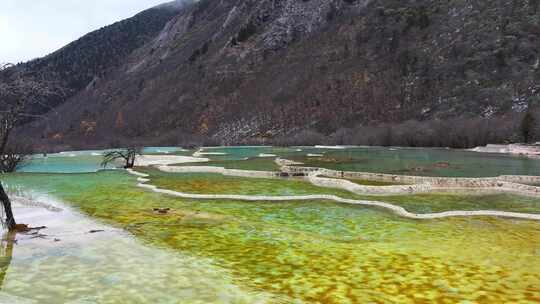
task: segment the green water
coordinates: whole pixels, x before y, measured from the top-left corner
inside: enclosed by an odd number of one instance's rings
[[[322,167],[336,170],[385,173],[394,174],[431,176],[464,177],[483,177],[505,175],[540,175],[540,161],[518,156],[511,156],[499,154],[481,153],[458,150],[440,149],[380,148],[351,148],[342,150],[322,150],[324,157],[291,156],[292,160],[303,162],[307,166]]]
[[[73,212],[44,212],[37,207],[15,207],[20,221],[50,227],[42,232],[51,236],[44,239],[18,236],[19,242],[0,252],[0,303],[122,303],[468,303],[534,303],[540,301],[540,222],[489,217],[450,218],[435,220],[407,220],[381,209],[322,201],[256,202],[180,199],[144,190],[135,186],[136,178],[122,171],[103,171],[96,173],[58,174],[21,173],[0,177],[12,192],[35,192],[37,199],[51,198],[74,208]],[[436,194],[405,196],[358,196],[344,191],[317,187],[300,180],[235,178],[212,174],[172,174],[146,168],[152,184],[169,189],[194,193],[292,195],[321,193],[389,202],[419,213],[453,210],[474,210],[485,209],[540,213],[540,200],[505,194],[477,195]],[[71,172],[84,172],[85,164],[69,163],[63,165]],[[153,208],[172,208],[167,214],[156,213]],[[89,229],[104,229],[104,233],[88,234]]]
[[[30,172],[34,173],[41,172],[68,173],[74,173],[95,172],[102,169],[101,163],[102,157],[95,152],[96,155],[77,155],[73,154],[63,155],[53,155],[45,157],[41,156],[36,156],[27,164],[18,170],[20,172]]]
[[[344,178],[342,179],[357,184],[357,185],[368,186],[386,186],[405,185],[409,185],[403,183],[393,182],[379,181],[373,180],[353,179],[348,179]],[[323,176],[319,176],[321,177],[335,179],[333,178],[334,177]],[[338,178],[334,178],[336,179],[340,179]]]
[[[196,173],[167,173],[152,169],[137,168],[138,171],[149,174],[150,184],[155,185],[160,188],[173,190],[185,193],[204,194],[229,194],[252,195],[287,196],[317,194],[331,194],[346,198],[382,201],[401,206],[411,212],[418,213],[430,213],[455,210],[496,210],[529,213],[540,213],[540,198],[528,197],[510,194],[453,194],[439,193],[392,196],[379,196],[359,195],[343,190],[317,187],[306,181],[298,179],[259,179],[225,176],[218,174]]]
[[[221,167],[229,169],[251,170],[260,171],[279,171],[279,166],[274,162],[275,158],[269,157],[255,157],[244,160],[212,160],[208,162],[176,164],[176,166],[210,166]]]
[[[259,157],[260,154],[266,154],[287,153],[291,153],[296,150],[292,148],[277,148],[269,146],[251,147],[244,147],[241,146],[237,147],[221,147],[203,148],[201,152],[217,153],[221,153],[224,155],[204,155],[212,160],[217,161],[246,160],[244,159]]]
[[[481,153],[458,150],[438,149],[382,148],[372,147],[368,148],[324,149],[309,147],[279,148],[275,147],[226,147],[222,148],[204,148],[202,152],[220,153],[225,155],[203,155],[212,161],[208,163],[185,164],[192,166],[201,166],[208,165],[236,169],[274,171],[279,169],[274,162],[275,157],[258,157],[262,154],[274,155],[304,163],[304,165],[339,170],[428,176],[471,177],[480,177],[506,175],[540,175],[540,161],[522,157],[497,154]],[[47,157],[37,156],[27,165],[19,171],[25,172],[42,172],[71,173],[94,172],[100,169],[103,151],[81,151],[52,154]],[[152,147],[144,149],[144,153],[150,154],[173,155],[182,155],[187,156],[193,154],[194,150],[185,150],[175,147]],[[308,154],[315,155],[324,155],[321,157],[308,157]]]
[[[211,259],[199,258],[180,252],[148,245],[141,242],[122,230],[105,225],[69,209],[61,204],[62,210],[52,211],[37,207],[14,205],[19,222],[32,223],[48,227],[40,232],[42,237],[20,234],[16,235],[17,243],[3,243],[0,247],[0,303],[179,303],[251,303],[274,302],[280,298],[260,291],[250,290],[234,283],[231,273],[221,267],[216,266]],[[88,233],[92,230],[104,230],[94,234]],[[37,197],[38,200],[51,201],[41,197]]]
[[[74,151],[58,153],[46,155],[34,155],[30,161],[25,164],[18,170],[19,172],[38,173],[76,173],[95,172],[102,169],[101,163],[103,159],[103,154],[111,150],[89,150],[87,151]],[[142,153],[152,155],[176,155],[189,156],[195,152],[177,147],[147,147],[142,149]],[[121,164],[120,163],[108,165],[107,168],[112,168]]]
[[[211,165],[237,169],[261,170],[264,165],[265,170],[273,169],[273,158],[259,158],[259,154],[270,154],[304,163],[305,166],[319,167],[343,171],[354,171],[409,175],[457,177],[486,177],[504,175],[540,175],[540,161],[524,157],[489,153],[480,153],[461,150],[414,148],[352,147],[342,149],[335,149],[308,147],[281,148],[271,147],[246,148],[242,147],[226,147],[224,148],[205,148],[202,152],[225,153],[225,155],[206,155],[213,161]]]
[[[19,175],[8,178],[9,185],[22,184],[64,200],[92,217],[128,231],[151,246],[180,253],[196,260],[212,261],[211,265],[201,264],[201,274],[211,272],[214,267],[229,274],[232,284],[261,297],[270,293],[290,304],[293,299],[310,303],[336,303],[380,301],[387,302],[410,302],[427,301],[455,302],[468,300],[486,303],[538,301],[540,278],[540,225],[536,222],[481,217],[423,221],[405,220],[381,210],[323,202],[289,202],[285,203],[181,200],[141,190],[134,186],[134,178],[120,172],[102,172],[97,174],[53,175]],[[147,298],[163,296],[169,291],[147,287]],[[151,210],[158,207],[173,208],[169,214],[160,216]],[[40,291],[20,288],[26,292],[20,296],[36,298]],[[52,263],[41,275],[51,272],[61,276]],[[87,268],[81,267],[67,273],[74,275]],[[93,294],[87,289],[80,289],[84,293]],[[210,276],[207,283],[216,284]],[[11,285],[9,273],[6,284]]]
[[[137,171],[150,175],[151,182],[150,183],[164,189],[169,189],[181,192],[203,194],[232,194],[255,195],[265,195],[280,196],[297,195],[320,194],[333,194],[351,198],[356,197],[352,193],[342,190],[338,190],[318,187],[299,179],[280,179],[250,178],[226,176],[220,174],[202,173],[168,173],[153,169],[137,168]]]
[[[155,155],[177,155],[188,156],[194,153],[196,151],[180,148],[182,147],[146,147],[142,149],[142,153],[144,154]]]

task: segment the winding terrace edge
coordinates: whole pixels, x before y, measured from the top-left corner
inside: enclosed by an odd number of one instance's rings
[[[192,194],[159,188],[155,185],[147,184],[150,180],[148,174],[141,173],[131,169],[126,170],[131,174],[137,176],[138,187],[160,193],[182,198],[208,200],[225,199],[245,201],[270,201],[274,202],[285,201],[316,200],[328,200],[347,204],[360,205],[383,208],[389,210],[402,217],[412,219],[437,219],[451,217],[478,216],[492,216],[540,221],[540,214],[534,214],[488,210],[468,211],[450,211],[435,213],[418,214],[407,211],[405,208],[391,204],[378,201],[374,201],[347,199],[339,197],[335,195],[310,195],[288,196],[268,196],[246,195],[229,195],[225,194],[221,195],[209,194]],[[208,169],[208,167],[176,167],[174,168],[185,168],[178,172],[195,172],[190,170],[195,170],[200,169],[204,172],[209,172],[203,170],[215,170],[211,173],[222,173],[226,175],[230,175],[246,170],[232,170],[216,167],[216,169]],[[162,171],[171,172],[175,171],[165,171],[171,168],[170,166],[159,166],[158,169]],[[317,178],[315,173],[308,178]],[[256,177],[255,171],[247,171],[252,173]],[[242,175],[248,177],[248,175]]]

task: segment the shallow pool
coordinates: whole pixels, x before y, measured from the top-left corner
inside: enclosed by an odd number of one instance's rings
[[[325,201],[245,202],[230,200],[203,200],[181,199],[137,188],[136,178],[120,170],[93,172],[64,174],[52,173],[21,173],[0,177],[11,193],[32,195],[38,206],[17,205],[15,209],[19,221],[48,227],[39,232],[45,236],[19,235],[17,244],[4,241],[0,254],[0,303],[316,303],[466,303],[534,303],[540,301],[540,222],[489,217],[469,217],[432,220],[412,220],[401,218],[383,209],[355,206]],[[196,193],[234,193],[279,195],[325,193],[368,199],[374,198],[314,186],[304,181],[243,179],[211,174],[169,174],[147,169],[151,182],[165,188]],[[505,195],[468,195],[431,194],[375,198],[420,213],[460,209],[464,210],[491,209],[536,213],[540,211],[539,199]],[[84,163],[75,162],[64,165],[70,168],[70,172],[84,172]],[[516,168],[513,159],[500,168]],[[433,155],[444,155],[428,151],[429,162],[437,160]],[[59,207],[62,211],[42,208],[48,204]],[[343,153],[328,150],[324,154],[333,155]],[[454,162],[464,161],[457,154]]]
[[[320,167],[345,171],[371,172],[408,175],[458,177],[490,177],[502,175],[540,175],[540,160],[517,156],[511,156],[502,154],[482,153],[460,150],[441,149],[391,148],[349,148],[341,150],[322,150],[322,157],[292,156],[291,159],[302,162],[307,166]]]

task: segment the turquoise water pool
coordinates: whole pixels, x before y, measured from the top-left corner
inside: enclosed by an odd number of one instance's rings
[[[481,153],[459,150],[437,149],[385,148],[372,147],[368,148],[328,149],[309,147],[278,148],[273,147],[222,147],[218,148],[203,148],[201,152],[219,153],[224,155],[201,155],[211,160],[210,165],[252,170],[278,170],[273,159],[280,157],[301,162],[306,166],[312,166],[347,171],[371,172],[410,175],[461,177],[480,177],[506,175],[540,175],[540,160],[523,157],[488,153]],[[28,164],[21,168],[19,172],[44,172],[71,173],[94,172],[101,169],[101,165],[103,151],[81,151],[52,154],[47,156],[37,155]],[[174,155],[191,155],[196,151],[173,147],[154,147],[143,149],[144,153],[151,154]]]
[[[271,147],[245,148],[241,147],[223,147],[219,148],[204,148],[204,152],[222,153],[226,155],[207,155],[213,161],[226,165],[226,161],[237,161],[258,158],[261,154],[272,155],[300,162],[307,166],[319,167],[343,171],[354,171],[409,175],[457,177],[489,177],[503,175],[540,175],[540,160],[524,157],[490,153],[481,153],[463,150],[419,148],[373,147],[349,147],[341,149],[306,147],[279,148]],[[268,163],[267,168],[273,161],[273,157],[261,157]],[[260,164],[255,164],[250,168],[257,168]]]
[[[39,232],[46,236],[19,235],[17,243],[3,241],[0,247],[0,303],[250,303],[534,303],[540,301],[540,225],[538,221],[483,217],[450,218],[434,220],[413,220],[401,218],[383,209],[340,204],[328,201],[245,202],[230,200],[206,200],[181,199],[137,188],[137,178],[120,170],[96,171],[101,157],[94,152],[54,156],[53,166],[38,162],[33,164],[35,171],[2,176],[1,180],[12,193],[28,195],[35,201],[53,204],[63,210],[44,209],[42,205],[15,205],[15,213],[19,221],[49,227]],[[357,148],[344,151],[310,148],[277,149],[267,148],[221,148],[230,158],[257,157],[262,153],[307,159],[305,152],[318,152],[330,158],[361,159],[368,156],[384,170],[399,170],[407,164],[427,164],[444,160],[450,163],[473,164],[487,155],[460,151],[416,150],[401,151]],[[233,178],[212,174],[170,174],[149,170],[151,181],[165,188],[200,193],[235,193],[285,195],[317,192],[350,195],[329,189],[321,189],[302,181]],[[461,196],[445,194],[377,198],[420,213],[460,209],[469,210],[490,208],[521,212],[538,212],[540,208],[537,199],[509,195]],[[501,167],[485,169],[482,174],[501,172],[537,173],[535,167],[517,165],[524,159],[491,155],[487,162]],[[452,174],[468,174],[470,168],[451,169]],[[163,215],[156,208],[169,208]],[[252,161],[249,166],[259,166],[260,162]],[[357,166],[341,162],[339,166]],[[399,158],[389,157],[396,151]],[[105,230],[96,234],[89,230]]]
[[[19,172],[36,173],[50,172],[55,173],[74,173],[95,172],[102,169],[101,163],[103,158],[100,154],[102,152],[92,152],[95,154],[85,154],[81,155],[73,154],[51,155],[47,156],[34,156],[28,163],[24,165],[18,170]],[[108,168],[112,168],[111,164]]]
[[[470,152],[461,150],[439,149],[389,148],[351,148],[342,150],[322,150],[323,157],[292,156],[291,159],[302,162],[306,165],[346,171],[355,171],[410,175],[458,177],[487,177],[503,175],[540,175],[540,161],[524,157],[499,154]]]

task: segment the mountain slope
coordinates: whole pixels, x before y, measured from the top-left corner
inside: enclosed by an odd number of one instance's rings
[[[539,46],[540,42],[540,11],[537,1],[488,1],[454,0],[447,1],[347,0],[272,1],[268,0],[203,0],[179,13],[152,40],[133,52],[122,65],[56,109],[62,120],[52,118],[27,126],[27,130],[40,130],[40,136],[52,143],[79,143],[112,144],[114,140],[151,139],[165,143],[176,143],[189,134],[211,137],[223,143],[261,140],[306,129],[313,129],[326,134],[357,125],[457,117],[486,117],[524,110],[528,103],[540,100]]]
[[[59,50],[47,56],[18,65],[9,70],[4,72],[12,77],[38,77],[55,83],[66,90],[66,97],[52,99],[43,104],[43,108],[33,109],[34,114],[41,114],[48,111],[62,103],[68,98],[74,95],[97,79],[104,77],[107,73],[123,64],[125,58],[134,51],[155,37],[168,21],[172,19],[181,9],[181,4],[189,1],[175,1],[142,12],[132,17],[105,27],[90,33],[71,43]]]

